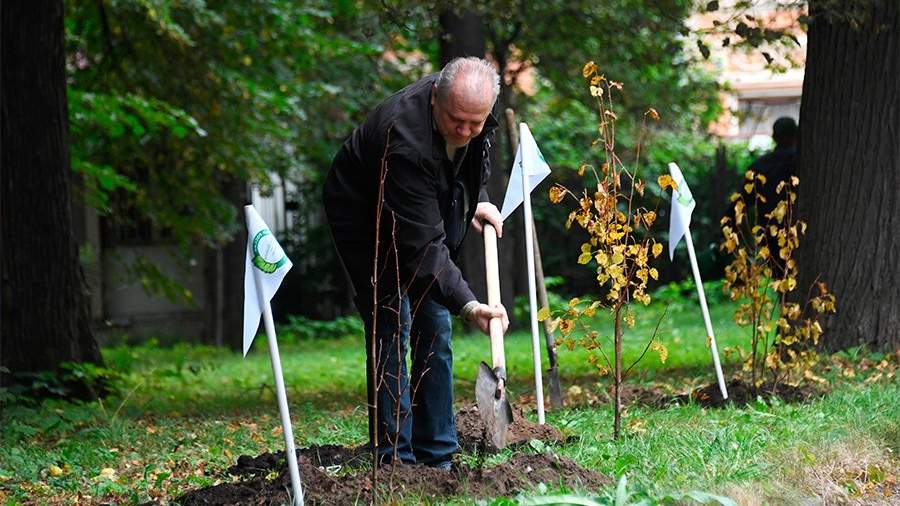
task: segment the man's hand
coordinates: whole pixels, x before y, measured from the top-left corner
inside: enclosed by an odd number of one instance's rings
[[[475,231],[480,235],[483,233],[482,221],[486,221],[492,225],[496,229],[498,238],[502,237],[502,226],[503,222],[500,212],[495,205],[489,202],[480,202],[478,204],[471,224]]]
[[[507,331],[509,325],[509,321],[507,313],[504,307],[500,304],[496,304],[492,306],[487,304],[480,303],[468,314],[467,318],[470,322],[475,323],[485,335],[490,335],[490,328],[489,323],[492,318],[500,318],[502,323],[503,333]]]

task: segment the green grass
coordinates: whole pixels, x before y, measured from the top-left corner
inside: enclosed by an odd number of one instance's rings
[[[186,490],[231,479],[224,470],[241,454],[256,454],[283,448],[265,339],[260,338],[246,360],[232,352],[201,346],[106,348],[103,353],[109,368],[122,374],[120,393],[101,402],[81,403],[46,401],[39,405],[7,403],[0,417],[0,500],[6,504],[96,502],[135,503],[157,497],[173,498]],[[740,409],[705,410],[691,404],[660,409],[630,407],[624,419],[625,435],[619,441],[611,441],[612,413],[609,405],[579,406],[547,413],[547,421],[574,437],[563,445],[534,445],[516,451],[547,451],[572,458],[580,464],[618,478],[625,475],[634,498],[662,498],[695,489],[729,495],[745,502],[792,503],[814,495],[825,486],[838,487],[829,494],[864,494],[879,482],[833,471],[831,482],[820,472],[842,454],[860,452],[856,459],[877,467],[882,485],[897,475],[900,446],[900,390],[895,377],[874,379],[880,358],[860,355],[849,360],[860,372],[849,379],[824,370],[834,380],[832,393],[819,400],[801,405],[757,403]],[[364,353],[362,335],[329,339],[294,339],[283,335],[281,353],[297,444],[362,444],[366,437]],[[650,352],[637,367],[631,381],[675,390],[715,381],[702,320],[695,305],[672,305],[660,328],[659,339],[670,349],[666,364]],[[458,335],[453,339],[457,403],[472,403],[476,363],[490,358],[488,338],[477,335]],[[511,393],[527,400],[533,393],[530,334],[520,331],[507,335],[506,348]],[[560,350],[559,357],[564,389],[574,384],[596,392],[609,387],[609,378],[599,377],[586,360],[585,351]],[[664,308],[655,304],[638,312],[638,324],[625,335],[626,365],[640,353]],[[731,305],[715,304],[711,313],[720,349],[741,343],[741,331],[730,322]],[[610,332],[608,317],[600,317],[597,328]],[[737,372],[738,365],[725,361],[726,376]],[[516,499],[497,499],[494,504],[514,504]],[[614,489],[592,492],[612,497]],[[508,458],[508,449],[493,460]]]

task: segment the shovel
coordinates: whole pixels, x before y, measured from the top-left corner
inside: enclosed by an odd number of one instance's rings
[[[493,444],[497,449],[505,447],[508,428],[512,421],[512,410],[506,398],[506,380],[505,359],[502,322],[500,318],[493,318],[489,323],[491,344],[492,368],[482,361],[479,365],[475,388],[477,407]],[[483,229],[485,251],[488,304],[493,305],[501,302],[498,265],[497,240],[496,230],[492,225],[485,223]]]

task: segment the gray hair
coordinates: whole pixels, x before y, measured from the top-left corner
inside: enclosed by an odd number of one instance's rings
[[[463,84],[468,89],[476,93],[481,91],[477,87],[486,82],[490,84],[492,89],[492,103],[496,101],[499,91],[499,76],[492,64],[484,59],[470,56],[455,58],[445,65],[441,71],[436,86],[437,98],[442,101],[446,100],[458,75],[462,70],[462,75],[468,77]],[[471,79],[475,77],[480,79]]]

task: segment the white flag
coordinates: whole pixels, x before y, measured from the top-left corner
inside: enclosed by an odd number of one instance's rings
[[[245,268],[243,351],[244,357],[249,350],[258,329],[263,307],[270,302],[292,264],[262,218],[252,205],[246,205],[245,210],[248,233],[248,241]]]
[[[680,169],[674,162],[670,162],[668,166],[670,174],[677,186],[673,191],[671,203],[669,237],[669,244],[670,260],[674,259],[674,250],[685,235],[689,228],[692,212],[696,205],[695,201]]]
[[[551,171],[549,166],[540,151],[526,123],[522,122],[520,126],[519,144],[503,204],[501,214],[504,221],[523,201],[523,193],[522,175],[524,171],[528,176],[528,191],[532,192]]]

